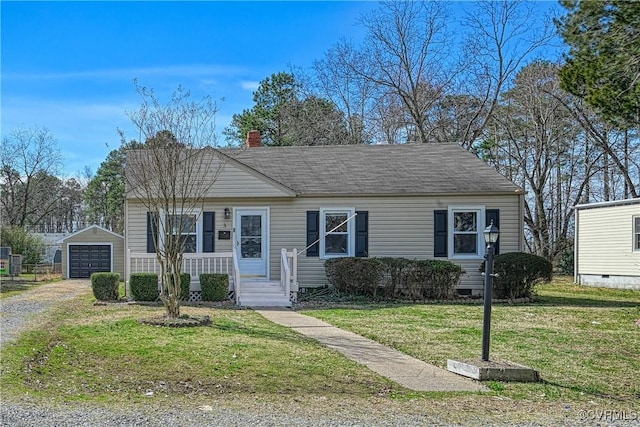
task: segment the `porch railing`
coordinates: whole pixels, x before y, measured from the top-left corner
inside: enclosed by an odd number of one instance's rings
[[[192,290],[198,291],[200,287],[199,274],[204,273],[216,273],[227,274],[232,280],[236,303],[239,301],[242,286],[237,253],[235,249],[230,252],[202,253],[187,253],[183,255],[182,272],[190,274],[191,278]],[[281,251],[281,267],[280,282],[284,293],[294,301],[298,291],[297,272],[297,250],[287,251],[284,247]],[[154,253],[133,253],[128,249],[125,270],[127,295],[130,295],[129,279],[132,273],[161,273],[160,266]]]
[[[233,254],[230,252],[218,252],[214,253],[187,253],[183,254],[182,272],[190,274],[191,278],[191,283],[198,288],[200,283],[199,276],[202,273],[218,273],[232,275],[234,270]],[[127,284],[132,273],[152,273],[161,274],[160,266],[154,253],[133,253],[128,249],[127,254],[126,276]]]
[[[234,246],[232,250],[233,271],[234,283],[234,292],[236,305],[239,305],[240,301],[241,280],[238,260],[237,251]]]
[[[297,276],[297,251],[295,248],[290,252],[283,248],[281,250],[281,270],[280,279],[281,285],[284,290],[285,296],[290,297],[294,303],[295,301],[298,289]]]

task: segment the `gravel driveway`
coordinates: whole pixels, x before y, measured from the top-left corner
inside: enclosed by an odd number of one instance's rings
[[[51,283],[37,286],[18,295],[0,300],[0,349],[6,343],[15,339],[30,320],[35,320],[34,317],[44,312],[50,308],[56,303],[75,298],[84,293],[89,293],[91,288],[90,280],[66,280],[59,282]]]

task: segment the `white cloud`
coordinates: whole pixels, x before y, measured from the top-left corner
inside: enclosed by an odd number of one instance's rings
[[[194,78],[204,76],[234,75],[244,72],[244,68],[236,66],[218,65],[181,65],[161,67],[142,67],[109,69],[78,71],[74,72],[32,73],[23,74],[19,73],[3,73],[2,80],[58,80],[81,79],[113,79],[118,80],[125,79],[160,76],[173,77],[177,76]]]
[[[141,139],[127,115],[127,111],[134,111],[139,107],[135,98],[103,102],[75,100],[54,100],[22,97],[2,98],[2,116],[1,123],[3,136],[19,127],[45,127],[52,133],[64,158],[64,176],[73,176],[88,166],[95,172],[111,150],[117,149],[121,142],[118,129],[123,130],[126,140]],[[220,145],[225,143],[222,131],[231,121],[231,115],[218,113],[216,117],[216,131]]]
[[[258,89],[260,83],[256,81],[241,81],[241,85],[242,89],[249,91],[254,91]]]

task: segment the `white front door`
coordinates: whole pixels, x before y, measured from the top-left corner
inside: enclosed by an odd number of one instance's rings
[[[268,232],[269,228],[268,219],[268,209],[262,208],[239,208],[235,210],[234,225],[234,243],[238,258],[240,274],[245,277],[266,277],[268,273],[268,255],[269,251]]]

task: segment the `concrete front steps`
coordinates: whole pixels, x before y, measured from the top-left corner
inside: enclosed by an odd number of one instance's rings
[[[291,302],[289,296],[285,295],[285,291],[282,287],[280,281],[271,281],[264,279],[242,279],[239,294],[239,305],[246,307],[291,307]]]

